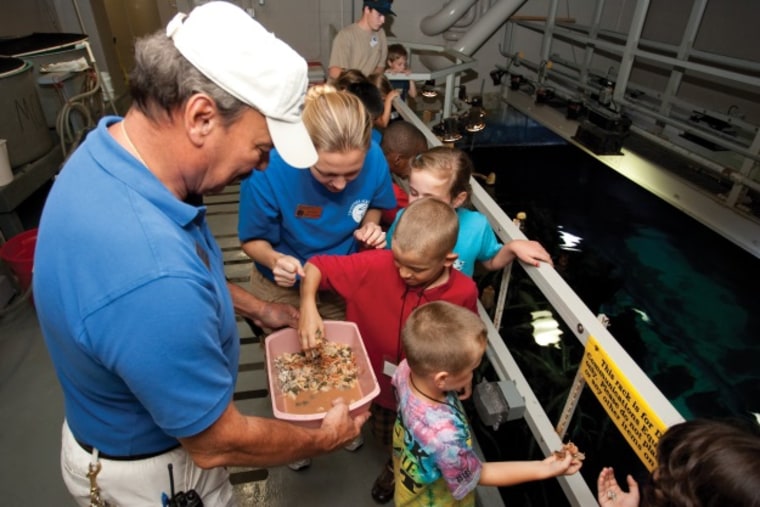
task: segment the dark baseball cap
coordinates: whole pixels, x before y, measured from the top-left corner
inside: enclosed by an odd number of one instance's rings
[[[390,15],[394,16],[396,15],[391,9],[391,3],[393,2],[380,0],[378,1],[369,0],[365,0],[364,5],[376,10],[385,16]]]

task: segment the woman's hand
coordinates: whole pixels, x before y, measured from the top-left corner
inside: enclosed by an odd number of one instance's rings
[[[386,247],[386,234],[382,229],[378,223],[370,222],[365,224],[354,232],[355,239],[360,242],[361,245],[366,248],[377,249],[381,249]]]
[[[638,507],[640,499],[638,484],[630,475],[627,475],[627,481],[629,492],[623,492],[616,480],[612,467],[605,467],[600,473],[598,480],[598,491],[597,495],[598,501],[601,507]]]
[[[294,257],[286,255],[281,255],[276,261],[272,270],[275,282],[278,286],[285,287],[290,287],[294,286],[298,276],[304,276],[303,268],[299,260]]]

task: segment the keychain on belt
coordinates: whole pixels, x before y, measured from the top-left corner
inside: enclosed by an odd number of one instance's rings
[[[98,450],[93,447],[91,461],[88,466],[88,470],[87,477],[90,483],[90,490],[89,494],[90,498],[90,507],[116,507],[101,498],[100,491],[96,478],[101,469],[101,464],[98,458]]]

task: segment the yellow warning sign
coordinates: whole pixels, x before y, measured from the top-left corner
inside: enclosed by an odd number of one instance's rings
[[[656,449],[659,439],[667,428],[660,418],[653,412],[649,405],[592,336],[589,336],[581,366],[581,372],[587,384],[630,445],[648,469],[652,471],[656,465]]]

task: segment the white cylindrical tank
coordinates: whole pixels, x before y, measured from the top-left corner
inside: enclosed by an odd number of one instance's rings
[[[49,152],[53,145],[53,138],[50,134],[42,108],[33,74],[33,67],[31,63],[17,58],[9,57],[0,57],[0,119],[0,138],[6,139],[9,158],[12,167],[17,167],[34,160]]]

